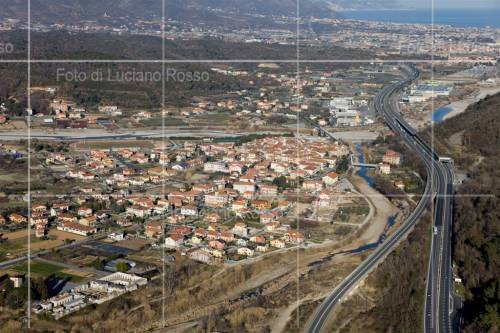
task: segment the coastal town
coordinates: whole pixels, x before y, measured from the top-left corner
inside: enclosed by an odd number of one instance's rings
[[[148,278],[157,276],[161,249],[184,256],[201,264],[216,265],[242,263],[251,258],[293,249],[299,246],[314,246],[333,240],[340,241],[365,224],[368,216],[368,201],[359,195],[346,175],[351,153],[348,145],[312,131],[310,135],[298,137],[291,134],[249,135],[235,138],[180,140],[131,140],[114,143],[97,142],[52,144],[48,142],[36,150],[37,169],[52,180],[50,186],[38,186],[31,194],[32,202],[30,211],[10,209],[0,215],[6,241],[29,226],[33,244],[32,253],[41,253],[39,265],[48,262],[62,285],[59,293],[51,298],[33,304],[35,313],[48,313],[58,319],[91,304],[98,304],[145,285]],[[92,254],[77,249],[78,257],[65,259],[71,269],[61,270],[49,249],[74,249],[77,245],[92,248]],[[401,154],[389,149],[376,167],[379,173],[387,175],[401,164]],[[4,143],[1,147],[3,156],[23,160],[27,154],[26,149],[16,144]],[[70,115],[76,107],[60,99],[54,99],[50,106],[56,114]],[[17,265],[9,276],[20,280],[18,287],[23,286],[25,266]],[[324,225],[319,228],[298,230],[300,221],[319,221]],[[6,202],[20,201],[22,208],[25,197],[8,192],[3,194]],[[136,261],[144,252],[153,253],[155,260]],[[8,258],[17,258],[19,251],[3,254]],[[336,99],[336,107],[345,100]],[[404,182],[395,184],[404,190]],[[112,273],[103,277],[101,270]],[[97,280],[88,280],[97,274]]]
[[[385,22],[381,20],[364,20],[349,18],[318,18],[300,17],[302,42],[307,46],[324,46],[337,45],[347,49],[375,51],[379,56],[395,57],[400,56],[417,56],[427,55],[433,50],[435,56],[452,62],[463,61],[495,61],[500,54],[500,47],[497,42],[500,35],[500,29],[493,26],[485,26],[481,28],[434,23],[431,27],[432,11],[428,3],[426,23],[403,23]],[[149,19],[131,23],[104,15],[93,20],[85,20],[68,24],[48,25],[40,22],[32,28],[40,33],[55,29],[79,33],[128,34],[160,37],[163,32],[168,40],[188,40],[221,39],[231,42],[294,45],[296,37],[289,27],[296,24],[296,17],[277,16],[269,15],[269,19],[274,23],[266,29],[253,28],[247,26],[230,29],[215,22],[207,22],[201,25],[196,22],[169,20],[165,26],[165,32],[161,31],[161,17],[157,16]],[[22,22],[7,19],[0,22],[0,30],[8,31],[23,27]],[[311,26],[322,26],[324,30],[319,34]],[[221,9],[212,9],[219,14]],[[336,33],[339,29],[342,33]]]
[[[25,142],[5,141],[0,147],[2,154],[11,164],[31,156],[31,192],[29,201],[22,182],[11,181],[2,199],[10,207],[0,213],[0,223],[6,243],[19,244],[2,253],[5,259],[14,260],[27,248],[19,243],[26,239],[26,228],[30,229],[31,252],[39,255],[40,276],[54,276],[61,285],[53,296],[34,303],[33,311],[60,319],[91,304],[99,304],[147,285],[151,278],[158,279],[165,263],[164,251],[174,261],[183,258],[202,265],[233,266],[300,248],[312,248],[345,242],[367,227],[373,212],[373,202],[352,183],[352,174],[358,168],[365,169],[363,176],[378,189],[395,196],[414,195],[423,191],[421,175],[415,174],[402,156],[403,147],[372,143],[392,134],[378,125],[371,101],[382,84],[379,78],[397,76],[398,70],[394,66],[375,64],[321,73],[312,70],[304,79],[300,104],[286,102],[296,91],[294,76],[272,74],[262,70],[244,71],[228,66],[211,67],[211,72],[249,82],[260,79],[266,84],[229,94],[200,98],[189,107],[139,110],[107,104],[89,108],[59,93],[57,87],[43,86],[35,88],[47,102],[45,109],[29,110],[32,134],[41,131],[63,136],[82,131],[97,137],[104,135],[121,135],[132,129],[148,133],[141,137],[107,141],[97,139],[55,142],[38,137],[31,144],[30,155]],[[492,88],[496,83],[491,67],[481,66],[472,71],[466,70],[452,80],[440,76],[433,82],[424,77],[401,96],[402,109],[417,126],[425,126],[432,115],[425,113],[431,102],[445,105],[472,92],[463,90],[461,80],[483,79],[477,86]],[[155,138],[154,134],[166,119],[170,122],[162,130],[184,126],[188,133],[210,121],[210,130],[226,129],[224,135],[173,135],[169,138]],[[25,285],[26,265],[18,264],[5,272],[4,278],[19,279],[18,286]],[[2,131],[14,131],[24,127],[22,118],[3,117]],[[26,210],[26,201],[31,202],[30,211]],[[385,227],[380,237],[391,231]],[[336,79],[348,74],[349,80]],[[68,266],[60,266],[63,259]],[[370,73],[368,77],[355,76]]]
[[[428,325],[428,304],[436,304],[436,286],[449,288],[453,322],[458,328],[464,318],[459,309],[469,296],[460,277],[462,262],[453,261],[445,242],[453,232],[453,211],[463,200],[452,201],[456,190],[482,170],[484,158],[467,150],[478,138],[465,129],[438,135],[440,129],[490,101],[500,90],[500,27],[426,22],[354,18],[365,7],[367,1],[304,1],[304,7],[278,1],[254,6],[243,1],[171,2],[79,1],[77,6],[56,1],[29,4],[37,9],[30,13],[17,1],[0,12],[0,268],[0,332],[315,332],[405,332]],[[376,315],[391,323],[377,327]],[[450,157],[459,150],[461,158]]]

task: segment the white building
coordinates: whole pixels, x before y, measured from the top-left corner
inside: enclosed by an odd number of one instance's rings
[[[206,162],[204,165],[204,172],[211,173],[221,172],[224,173],[228,173],[229,171],[225,163],[217,162]]]
[[[108,234],[108,238],[109,238],[115,241],[121,241],[125,239],[125,235],[124,232],[116,232]]]
[[[338,174],[334,172],[330,172],[322,178],[323,182],[328,186],[335,184],[337,181],[338,183]]]
[[[254,250],[251,249],[246,247],[241,247],[237,249],[237,253],[241,255],[249,256],[253,256],[254,254]]]
[[[59,230],[60,230],[80,235],[85,236],[87,236],[96,232],[97,232],[97,228],[83,225],[75,222],[64,222],[57,226],[58,231]]]
[[[391,173],[391,169],[390,164],[384,163],[380,163],[379,166],[379,170],[381,174],[389,174]]]
[[[180,211],[181,215],[190,216],[197,216],[198,214],[198,210],[196,206],[189,205],[187,206],[182,206]]]
[[[115,284],[122,285],[128,289],[136,287],[143,286],[147,284],[147,279],[131,274],[120,272],[116,272],[114,273],[99,279],[101,281],[106,281]]]
[[[180,247],[183,243],[184,241],[184,237],[180,235],[175,234],[168,237],[165,240],[165,247],[170,248],[176,248]]]
[[[246,182],[235,182],[233,185],[233,189],[241,193],[250,192],[255,192],[255,185],[254,183]]]

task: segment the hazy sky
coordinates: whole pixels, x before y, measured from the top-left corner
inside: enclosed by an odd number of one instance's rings
[[[500,0],[434,0],[434,4],[435,8],[500,8]],[[431,6],[432,0],[398,0],[401,4],[413,7],[424,7],[428,8]]]

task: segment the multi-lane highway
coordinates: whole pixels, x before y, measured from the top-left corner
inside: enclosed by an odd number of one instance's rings
[[[452,322],[452,315],[453,310],[451,306],[452,290],[452,278],[451,249],[452,215],[452,200],[454,192],[453,185],[453,171],[450,165],[443,165],[437,165],[442,169],[438,171],[442,175],[441,186],[445,189],[442,196],[437,196],[434,212],[434,222],[427,280],[424,319],[424,332],[429,333],[433,332],[440,333],[448,333],[453,331]]]
[[[406,78],[399,82],[389,85],[378,94],[375,99],[375,106],[377,110],[392,130],[399,134],[412,149],[419,154],[426,166],[428,175],[428,179],[424,194],[416,208],[398,230],[381,245],[335,288],[317,309],[308,323],[307,332],[318,333],[322,331],[330,314],[337,304],[354,288],[408,235],[434,199],[436,200],[435,211],[435,225],[439,228],[436,236],[441,235],[443,240],[443,247],[433,247],[432,254],[443,259],[439,261],[431,261],[430,268],[434,272],[431,277],[432,285],[427,294],[441,310],[446,306],[442,298],[448,299],[450,283],[450,265],[449,237],[451,218],[451,197],[446,194],[453,194],[452,168],[439,157],[434,151],[401,116],[398,106],[398,97],[401,90],[419,76],[419,71],[412,67],[405,67]],[[444,321],[449,322],[449,313],[443,310],[438,316],[433,310],[430,318],[436,323],[431,327],[442,326]],[[433,245],[439,242],[433,240]],[[436,269],[440,266],[445,269]]]

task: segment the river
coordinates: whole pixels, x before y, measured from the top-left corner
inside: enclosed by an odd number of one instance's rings
[[[455,116],[465,111],[468,106],[476,103],[484,98],[489,95],[494,95],[500,92],[500,87],[496,86],[497,87],[484,87],[480,88],[478,93],[472,96],[470,96],[443,106],[436,109],[432,116],[432,123],[439,123],[445,120]]]
[[[389,217],[385,228],[383,232],[379,237],[378,241],[373,243],[366,244],[359,247],[350,251],[352,253],[358,253],[375,248],[379,245],[384,242],[387,236],[387,233],[390,229],[396,222],[396,215],[392,215],[394,216]],[[356,174],[360,177],[364,179],[370,187],[374,188],[374,181],[372,177],[368,173],[371,169],[367,167],[361,167]],[[356,148],[358,156],[358,163],[365,163],[365,159],[363,154],[362,145],[357,143]]]
[[[439,123],[443,121],[448,114],[454,111],[453,107],[452,107],[449,105],[445,105],[436,109],[432,116],[432,122],[435,123]]]
[[[364,179],[368,184],[369,186],[373,188],[374,186],[374,181],[372,177],[368,175],[370,168],[366,167],[362,167],[358,170],[357,175]],[[357,144],[356,146],[358,157],[358,162],[361,163],[365,163],[365,161],[363,153],[361,144]]]

